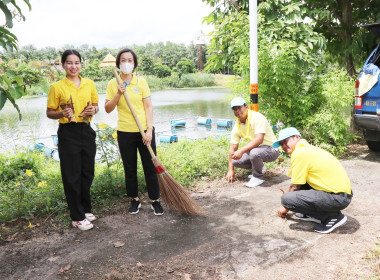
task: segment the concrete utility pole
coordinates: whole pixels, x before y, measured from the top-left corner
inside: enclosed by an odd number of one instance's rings
[[[257,0],[249,0],[249,12],[250,32],[249,30],[250,38],[250,98],[251,102],[250,109],[257,112],[258,110],[258,60],[257,25]]]

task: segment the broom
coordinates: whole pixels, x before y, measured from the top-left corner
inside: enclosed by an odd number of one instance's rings
[[[150,145],[146,145],[152,157],[152,160],[155,167],[158,178],[161,195],[163,199],[169,208],[175,211],[185,213],[189,215],[203,215],[206,213],[187,192],[164,168],[159,161]],[[144,139],[145,133],[130,101],[128,97],[126,92],[124,92],[124,96],[126,101],[135,120],[141,134]],[[117,82],[120,85],[122,82],[115,68],[113,72]]]

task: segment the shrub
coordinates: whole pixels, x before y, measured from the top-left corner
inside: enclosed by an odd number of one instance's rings
[[[162,78],[167,77],[171,75],[171,71],[169,67],[160,63],[156,63],[155,65],[154,63],[154,72],[157,77]]]
[[[0,180],[0,223],[18,217],[27,219],[34,215],[43,216],[67,212],[67,206],[61,179],[59,163],[45,157],[42,153],[21,151],[13,155],[1,155],[1,164],[2,176]],[[184,186],[190,188],[198,181],[223,177],[227,169],[228,161],[229,141],[226,136],[192,141],[186,140],[175,143],[157,147],[157,155],[163,165],[178,182]],[[107,150],[109,165],[100,160],[96,160],[95,171],[95,177],[91,189],[91,194],[94,207],[101,207],[107,205],[112,201],[125,195],[124,172],[122,165],[118,166],[117,157],[113,159],[114,151]],[[146,187],[143,170],[140,159],[138,159],[138,173],[139,192],[146,193]],[[111,141],[112,135],[103,134],[107,136],[101,141]],[[99,129],[103,131],[112,130],[107,126]],[[11,166],[15,172],[10,172]]]
[[[24,174],[25,170],[29,170],[38,176],[39,176],[43,167],[46,163],[46,159],[43,155],[39,153],[20,152],[15,154],[10,155],[0,154],[0,182],[9,181],[13,180],[20,175]]]
[[[227,137],[224,136],[219,138],[217,137],[208,138],[207,140],[201,139],[192,141],[188,140],[178,141],[180,142],[164,145],[159,147],[157,153],[162,164],[168,171],[179,183],[189,187],[193,186],[195,181],[205,178],[213,179],[223,177],[227,169],[228,163],[229,141]]]

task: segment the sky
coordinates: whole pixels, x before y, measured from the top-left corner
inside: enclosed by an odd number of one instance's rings
[[[105,47],[113,49],[132,44],[143,45],[147,43],[166,42],[183,43],[187,45],[194,41],[197,34],[201,31],[206,34],[212,31],[212,27],[202,23],[202,19],[213,10],[200,0],[78,0],[29,0],[33,10],[29,11],[25,3],[19,0],[17,1],[27,21],[14,22],[14,27],[10,30],[17,36],[19,47],[32,44],[39,49],[49,46],[59,48],[66,44],[70,44],[78,47],[83,44],[87,44],[91,47],[101,48]]]

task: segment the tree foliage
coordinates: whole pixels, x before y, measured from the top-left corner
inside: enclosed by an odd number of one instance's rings
[[[259,22],[259,31],[264,27],[260,24],[274,24],[270,38],[277,40],[283,35],[282,31],[289,35],[290,29],[295,29],[293,33],[299,35],[306,31],[305,35],[311,30],[327,41],[326,48],[327,52],[324,59],[330,62],[337,62],[342,66],[346,68],[348,74],[352,76],[356,74],[356,70],[357,65],[361,66],[364,60],[373,49],[377,39],[367,31],[360,27],[360,24],[376,22],[380,21],[379,1],[369,0],[334,0],[326,2],[317,0],[267,0],[265,1],[259,1],[258,7],[259,17],[265,17],[264,21]],[[224,35],[220,32],[229,21],[231,25],[231,18],[236,19],[234,25],[236,25],[237,19],[243,14],[248,15],[249,9],[249,0],[202,0],[214,8],[213,12],[205,19],[206,22],[213,23],[217,32],[212,34],[213,39],[217,38],[221,41],[225,40],[218,35]],[[213,54],[222,55],[222,53],[226,54],[232,43],[216,50],[220,52],[217,52],[211,47]],[[307,43],[307,36],[299,37],[301,42]],[[248,32],[249,28],[247,23],[244,29],[241,29],[243,33]],[[324,45],[323,41],[318,43],[320,46]],[[298,40],[295,36],[293,39]],[[301,49],[305,50],[302,45]],[[216,45],[214,41],[212,45]],[[310,43],[314,44],[311,40]]]
[[[304,20],[307,16],[309,11],[305,6],[305,2],[282,0],[270,0],[260,2],[258,9],[258,47],[259,103],[260,109],[273,124],[281,124],[285,126],[294,126],[300,129],[310,141],[319,145],[324,144],[326,148],[333,152],[341,152],[343,147],[353,138],[348,131],[349,123],[343,115],[352,102],[352,91],[347,89],[352,85],[352,80],[346,75],[325,63],[324,54],[328,46],[323,35],[315,30],[313,23],[305,23]],[[247,1],[216,1],[206,0],[216,9],[204,20],[214,24],[215,28],[211,35],[209,68],[215,69],[231,64],[235,72],[241,76],[230,81],[234,94],[249,99],[249,73],[250,69],[249,52],[249,22]]]
[[[0,66],[3,68],[0,75],[0,111],[4,106],[6,101],[9,100],[13,105],[19,114],[19,118],[21,119],[21,113],[19,108],[15,100],[21,97],[26,94],[26,84],[21,76],[18,76],[8,71],[7,66]],[[10,30],[13,26],[13,19],[26,20],[22,13],[21,9],[16,2],[16,0],[8,0],[6,1],[0,1],[0,9],[4,14],[6,22],[5,26],[0,26],[0,46],[7,50],[17,49],[17,38]],[[30,11],[31,6],[28,0],[23,0],[28,6]],[[29,80],[27,83],[31,82]]]
[[[0,27],[0,46],[6,49],[17,49],[17,38],[10,30],[13,26],[13,19],[25,21],[25,17],[22,13],[21,9],[15,0],[9,0],[0,2],[0,8],[5,16],[6,24]],[[31,6],[28,0],[21,0],[26,3],[31,11]]]
[[[193,61],[189,60],[191,59],[181,58],[181,59],[177,64],[175,68],[175,72],[177,72],[179,76],[180,79],[183,74],[194,73],[195,71],[195,69]]]
[[[171,75],[171,71],[169,67],[160,63],[156,63],[155,65],[154,63],[154,73],[157,77],[162,78],[169,77]]]
[[[154,60],[152,56],[150,55],[142,55],[139,59],[139,68],[144,74],[149,75],[153,75],[155,71],[154,68]]]
[[[364,60],[374,48],[376,39],[372,34],[360,27],[361,24],[370,23],[380,21],[380,17],[379,2],[372,0],[337,0],[325,2],[316,0],[305,0],[305,8],[308,17],[312,19],[315,24],[314,30],[322,34],[327,40],[327,48],[333,60],[338,61],[340,65],[344,65],[350,76],[354,76],[356,73],[355,64],[362,66]]]

